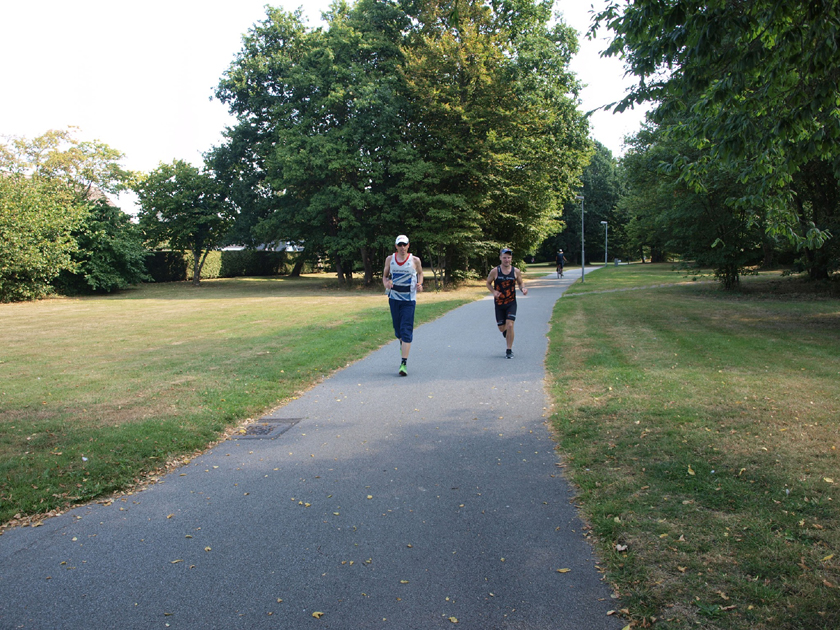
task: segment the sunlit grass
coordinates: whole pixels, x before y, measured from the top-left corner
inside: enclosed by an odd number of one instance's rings
[[[713,284],[680,284],[679,273],[666,266],[648,266],[641,275],[632,267],[607,268],[587,277],[586,288],[597,292],[564,297],[555,308],[548,365],[557,410],[553,418],[568,475],[579,489],[579,498],[624,604],[639,627],[656,617],[656,628],[824,629],[840,627],[840,468],[838,459],[840,410],[840,303],[835,299],[784,297],[771,290],[776,282],[799,283],[798,279],[775,279],[761,290],[762,277],[744,279],[745,290],[729,295]],[[654,289],[617,291],[634,285],[668,285]]]

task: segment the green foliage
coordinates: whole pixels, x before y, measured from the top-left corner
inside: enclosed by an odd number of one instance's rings
[[[476,1],[459,3],[457,12],[444,3],[430,2],[402,6],[390,1],[361,0],[354,5],[337,4],[328,12],[329,29],[306,30],[299,16],[274,9],[243,39],[243,49],[220,82],[217,95],[239,119],[224,145],[211,152],[209,162],[230,185],[239,216],[234,232],[242,243],[288,241],[305,244],[309,254],[322,254],[344,280],[360,267],[369,283],[397,233],[410,233],[414,251],[444,267],[447,275],[505,244],[525,252],[544,237],[562,200],[571,196],[590,151],[586,121],[576,108],[577,82],[566,69],[577,44],[572,30],[562,25],[549,28],[550,4],[525,0],[489,5]]]
[[[37,299],[52,292],[52,282],[62,270],[68,270],[74,267],[72,255],[78,248],[72,233],[85,220],[86,210],[85,205],[75,204],[61,184],[39,178],[28,178],[19,174],[7,174],[0,171],[0,302]]]
[[[216,279],[221,277],[222,261],[222,252],[217,250],[206,252],[200,271],[201,275],[201,279]],[[187,280],[194,281],[194,267],[188,264],[187,269]],[[185,256],[189,258],[189,253]]]
[[[286,270],[287,258],[286,252],[246,250],[237,251],[222,251],[219,276],[228,278],[244,276],[271,276],[283,274]]]
[[[189,262],[182,252],[162,251],[148,252],[145,263],[149,275],[154,282],[175,282],[187,280],[187,270]]]
[[[575,108],[576,81],[567,70],[568,61],[578,47],[573,32],[564,25],[549,28],[550,7],[543,3],[520,2],[489,6],[477,2],[463,3],[455,13],[445,2],[428,2],[418,13],[418,26],[404,46],[406,61],[402,69],[420,125],[414,126],[419,161],[402,183],[406,200],[415,208],[412,228],[450,275],[456,256],[494,257],[502,244],[523,253],[535,247],[554,226],[562,201],[571,197],[590,153],[587,123]]]
[[[627,233],[633,249],[652,251],[654,261],[668,253],[675,254],[702,268],[711,267],[726,288],[734,288],[747,267],[761,262],[762,253],[760,219],[743,206],[731,207],[725,202],[739,191],[739,186],[729,170],[707,168],[697,187],[689,187],[678,174],[661,166],[682,159],[695,160],[699,151],[662,132],[661,128],[647,127],[630,140],[630,149],[623,161],[628,193],[621,203],[622,213],[629,218]]]
[[[694,156],[681,155],[670,164],[686,187],[698,191],[724,170],[738,186],[724,202],[736,214],[756,214],[758,224],[771,236],[782,235],[803,248],[812,278],[827,278],[837,254],[816,253],[833,234],[840,208],[835,199],[829,203],[823,194],[802,195],[823,185],[835,191],[840,187],[840,67],[837,62],[840,15],[840,2],[778,2],[774,0],[749,0],[744,2],[681,0],[670,2],[635,0],[623,6],[613,2],[596,17],[596,26],[608,26],[616,35],[606,54],[623,56],[639,84],[617,105],[617,111],[644,100],[659,104],[653,116],[667,134],[695,151]]]
[[[208,252],[222,243],[230,224],[230,209],[220,185],[211,175],[177,159],[171,164],[162,164],[145,178],[134,186],[141,208],[138,217],[148,242],[154,246],[166,245],[169,249],[191,253],[193,258],[192,272],[193,284],[199,285],[202,267]]]
[[[617,161],[606,146],[595,140],[593,156],[583,171],[581,178],[583,185],[579,192],[584,195],[584,206],[585,250],[590,261],[604,261],[604,227],[600,221],[608,221],[610,258],[627,258],[626,254],[624,233],[626,221],[623,214],[615,212],[624,190],[619,174]],[[580,261],[581,229],[580,211],[581,205],[579,200],[572,200],[565,205],[561,222],[555,222],[556,233],[545,239],[538,252],[539,259],[554,262],[557,250],[562,248],[568,261]]]
[[[56,288],[63,293],[74,293],[109,292],[122,289],[150,279],[146,272],[145,261],[147,254],[139,227],[131,223],[129,217],[119,209],[100,199],[90,204],[84,223],[73,234],[79,248],[73,256],[75,265],[73,270],[63,270],[55,283]]]
[[[201,279],[245,277],[246,276],[275,276],[287,273],[288,256],[286,252],[247,250],[235,251],[210,251],[201,270]],[[156,251],[147,253],[146,265],[154,282],[174,282],[194,279],[190,265],[193,256],[182,252],[164,251]]]
[[[15,136],[0,145],[0,177],[3,181],[4,229],[4,247],[12,262],[4,264],[3,300],[35,299],[51,292],[50,283],[55,282],[60,289],[68,292],[105,291],[126,287],[143,279],[143,250],[136,231],[126,216],[108,204],[104,192],[117,193],[135,179],[136,174],[121,167],[122,154],[100,141],[86,142],[75,139],[73,127],[63,131],[52,130],[32,140]]]
[[[84,202],[101,198],[103,193],[117,193],[127,189],[137,177],[137,173],[125,169],[118,163],[125,155],[98,140],[90,141],[80,141],[74,136],[78,128],[70,127],[65,130],[51,130],[31,140],[23,137],[12,137],[0,153],[0,169],[64,184],[76,202]]]

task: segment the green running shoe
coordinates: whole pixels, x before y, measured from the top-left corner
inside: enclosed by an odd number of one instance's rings
[[[399,373],[399,376],[407,376],[407,367],[404,363],[400,365],[398,373]]]

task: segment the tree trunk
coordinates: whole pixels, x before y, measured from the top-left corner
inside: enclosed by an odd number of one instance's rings
[[[443,278],[443,284],[444,288],[452,283],[451,255],[447,250],[444,255],[443,264],[444,269]]]
[[[345,277],[344,269],[340,260],[336,259],[335,263],[335,267],[338,279],[339,286],[344,286],[346,282]]]
[[[808,268],[807,266],[809,280],[813,281],[820,280],[829,280],[828,266],[827,261],[816,251],[812,249],[805,249],[805,257],[807,261]]]
[[[361,254],[364,266],[364,285],[368,287],[373,285],[373,266],[367,246],[361,246]]]
[[[439,271],[436,266],[436,258],[434,254],[431,250],[428,250],[428,260],[432,271],[434,282],[435,288],[437,291],[440,287]]]
[[[295,278],[300,277],[306,261],[306,257],[303,252],[299,252],[292,270],[289,276]]]
[[[774,245],[773,241],[765,238],[762,243],[763,255],[763,259],[761,267],[763,269],[769,269],[772,267],[774,258]]]
[[[192,251],[193,255],[193,278],[192,282],[193,286],[200,286],[200,275],[209,250],[206,250],[202,258],[201,250],[194,250]]]

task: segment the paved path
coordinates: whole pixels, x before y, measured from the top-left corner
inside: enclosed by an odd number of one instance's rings
[[[275,413],[277,419],[300,421],[275,439],[235,439],[226,441],[146,490],[104,505],[83,506],[34,528],[13,529],[0,536],[0,628],[69,629],[137,628],[210,629],[388,628],[425,630],[430,628],[616,630],[623,624],[607,612],[614,606],[571,502],[572,494],[561,474],[545,422],[547,402],[543,386],[548,321],[555,301],[578,276],[572,273],[562,280],[549,277],[529,283],[530,295],[520,300],[513,360],[504,359],[504,341],[495,326],[490,298],[460,308],[417,330],[406,379],[397,377],[399,347],[395,341],[339,373]]]

